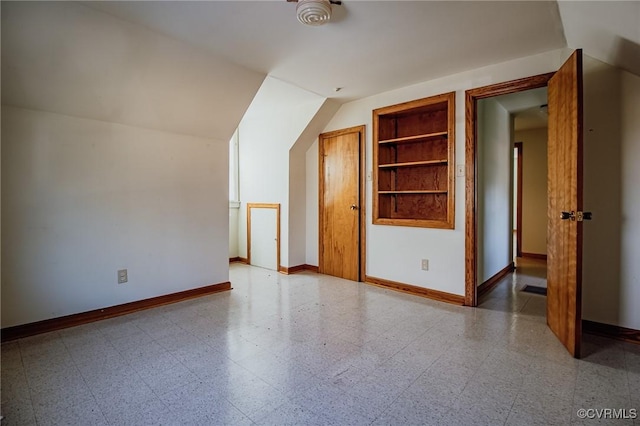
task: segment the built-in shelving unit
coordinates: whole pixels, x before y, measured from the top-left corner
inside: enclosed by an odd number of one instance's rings
[[[374,177],[373,188],[374,211],[373,224],[429,227],[454,229],[455,139],[454,131],[455,123],[455,92],[449,93],[373,110]]]

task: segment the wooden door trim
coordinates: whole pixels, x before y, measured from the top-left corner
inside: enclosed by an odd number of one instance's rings
[[[516,257],[522,257],[522,206],[523,202],[522,198],[523,194],[523,184],[522,180],[523,174],[523,142],[515,142],[514,146],[517,151],[516,172],[517,177],[516,200]]]
[[[247,264],[251,265],[251,208],[259,208],[276,209],[276,237],[277,257],[277,261],[276,270],[280,271],[282,267],[281,264],[280,241],[280,203],[247,203]]]
[[[366,166],[365,159],[366,143],[366,125],[361,125],[320,134],[318,138],[319,148],[319,190],[318,194],[319,210],[319,235],[318,272],[323,274],[323,250],[322,250],[324,239],[323,228],[324,222],[323,218],[324,204],[324,155],[324,140],[329,138],[357,132],[360,134],[359,141],[359,196],[359,272],[358,281],[364,282],[366,273],[366,203],[365,192],[366,174],[365,170]]]
[[[465,131],[466,135],[465,148],[466,177],[465,182],[465,281],[465,306],[478,306],[477,285],[477,218],[476,214],[477,202],[477,104],[478,100],[537,88],[546,87],[549,80],[555,73],[553,72],[468,90],[465,93]]]

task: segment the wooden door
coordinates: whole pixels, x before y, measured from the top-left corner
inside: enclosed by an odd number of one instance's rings
[[[329,133],[321,134],[319,138],[319,202],[320,206],[319,219],[319,272],[359,282],[364,276],[363,246],[364,234],[364,193],[362,172],[364,166],[363,155],[364,125]]]
[[[548,82],[548,108],[549,116],[548,139],[548,223],[547,322],[550,328],[573,356],[578,358],[580,354],[581,328],[582,230],[582,219],[562,219],[562,212],[582,212],[582,55],[581,50],[577,50]]]

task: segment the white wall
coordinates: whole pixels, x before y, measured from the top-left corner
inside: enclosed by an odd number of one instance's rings
[[[234,258],[239,256],[238,230],[239,216],[239,209],[234,207],[229,207],[229,258]]]
[[[512,167],[513,163],[512,132],[512,120],[508,111],[504,108],[494,99],[483,99],[478,102],[478,170],[477,178],[478,192],[477,214],[478,228],[478,284],[483,283],[512,263]]]
[[[584,114],[584,210],[593,212],[593,221],[584,223],[583,279],[583,318],[591,320],[640,330],[640,314],[637,304],[640,299],[640,268],[637,263],[640,258],[640,230],[636,218],[640,202],[638,187],[640,180],[637,164],[640,159],[639,141],[640,131],[640,78],[585,56]]]
[[[319,202],[318,198],[319,194],[319,143],[317,138],[306,153],[305,159],[306,165],[306,260],[305,264],[319,266]]]
[[[2,328],[80,312],[222,282],[228,281],[228,141],[264,76],[229,63],[205,52],[75,2],[2,2],[2,210]],[[118,286],[115,272],[123,267],[129,269],[129,283]]]
[[[306,264],[306,231],[306,171],[305,154],[307,145],[297,144],[289,151],[289,225],[289,252],[288,266],[294,266]]]
[[[239,256],[247,257],[246,203],[279,203],[281,207],[281,264],[286,267],[295,265],[290,263],[289,237],[290,151],[325,102],[324,98],[273,78],[269,77],[263,83],[242,120],[239,127],[240,196],[242,203],[239,216]],[[304,177],[305,173],[294,166],[291,171],[295,177]],[[299,251],[301,260],[305,246],[303,238]],[[305,217],[304,209],[295,217]]]
[[[197,48],[158,34],[77,2],[2,2],[2,31],[5,43],[2,47],[2,89],[3,103],[23,107],[191,135],[229,139],[264,77]]]
[[[447,292],[460,295],[464,295],[465,249],[464,208],[464,177],[457,177],[455,185],[456,198],[455,215],[455,230],[450,230],[372,225],[372,189],[371,182],[367,182],[366,190],[367,228],[367,275]],[[465,135],[464,90],[556,70],[571,53],[563,49],[449,76],[392,91],[344,104],[323,131],[330,131],[365,124],[367,128],[366,142],[367,172],[372,168],[371,125],[372,109],[456,90],[456,164],[464,164],[464,141]],[[317,185],[307,185],[308,191],[314,191],[307,194],[307,249],[307,263],[312,262],[317,256],[317,222],[311,222],[313,218],[311,212],[317,211]],[[307,171],[311,168],[317,159],[317,153],[309,152],[307,156]],[[430,271],[421,271],[420,262],[422,258],[430,258]],[[316,144],[310,150],[317,150]]]
[[[622,146],[621,159],[621,179],[622,213],[620,218],[622,239],[621,250],[620,275],[621,279],[620,306],[620,315],[617,324],[638,330],[640,329],[640,310],[637,305],[640,300],[640,243],[640,222],[637,214],[640,210],[640,191],[637,186],[640,181],[640,168],[638,164],[640,160],[640,123],[638,119],[640,115],[640,77],[622,70],[621,75],[621,142]]]
[[[228,281],[226,188],[214,182],[226,181],[227,167],[224,155],[218,155],[220,151],[226,152],[226,142],[56,114],[3,106],[2,146],[3,154],[3,214],[2,327],[16,325],[100,308],[216,283]],[[123,268],[129,269],[129,283],[118,286],[116,272]]]
[[[522,211],[522,239],[521,244],[522,252],[533,254],[547,254],[547,241],[546,237],[547,227],[547,145],[548,132],[546,128],[515,131],[515,142],[523,142]]]
[[[290,151],[289,200],[289,266],[295,266],[304,264],[318,266],[317,256],[310,264],[307,257],[308,246],[307,241],[307,223],[318,223],[318,211],[307,211],[308,196],[317,196],[318,180],[318,166],[317,162],[309,168],[307,158],[311,146],[318,143],[318,135],[341,106],[335,100],[327,99],[313,118]],[[317,226],[314,231],[316,236],[311,238],[311,242],[317,242]],[[315,185],[316,190],[309,192],[309,185]]]

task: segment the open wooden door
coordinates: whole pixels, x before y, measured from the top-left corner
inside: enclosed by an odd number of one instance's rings
[[[319,138],[320,173],[319,204],[320,208],[319,217],[320,226],[319,233],[319,272],[355,281],[359,281],[363,279],[364,201],[364,180],[362,174],[364,167],[364,125],[352,128],[321,134]]]
[[[583,180],[582,169],[583,144],[582,137],[582,50],[577,50],[549,81],[548,86],[548,214],[547,249],[548,253],[547,268],[547,322],[550,328],[571,354],[576,358],[580,358],[581,326],[582,237],[583,204],[582,191]]]

